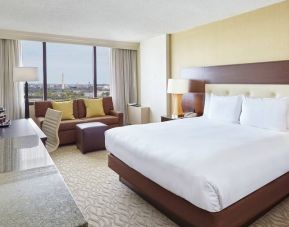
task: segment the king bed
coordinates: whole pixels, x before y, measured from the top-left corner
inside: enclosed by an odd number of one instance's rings
[[[249,224],[289,194],[289,134],[287,130],[280,131],[248,126],[235,123],[219,121],[204,116],[193,118],[141,125],[136,125],[113,129],[106,132],[106,148],[110,152],[108,166],[120,175],[120,180],[158,208],[179,224],[183,226],[241,226]],[[289,85],[281,84],[206,84],[204,93],[222,96],[235,96],[240,95],[256,98],[276,98],[289,97]]]

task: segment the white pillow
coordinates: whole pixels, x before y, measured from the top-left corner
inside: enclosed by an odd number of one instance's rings
[[[239,122],[240,112],[241,114],[242,101],[242,97],[240,96],[217,96],[213,94],[211,94],[210,98],[209,109],[208,118],[210,119],[217,120],[225,122],[235,123]]]
[[[271,129],[281,131],[287,130],[287,124],[288,102],[288,98],[276,99],[278,98],[255,98],[243,97],[242,112],[240,118],[240,124],[245,125],[252,126],[260,128]]]
[[[208,117],[209,113],[210,98],[211,94],[210,96],[210,93],[205,93],[205,101],[204,105],[203,116],[204,116]]]

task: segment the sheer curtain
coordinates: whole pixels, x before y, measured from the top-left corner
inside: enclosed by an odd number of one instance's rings
[[[115,109],[124,113],[124,123],[126,124],[128,123],[127,110],[127,103],[137,103],[137,52],[134,50],[114,49],[114,47],[111,51],[111,93],[113,100]]]
[[[24,103],[24,98],[23,83],[13,83],[13,68],[20,65],[20,61],[21,51],[20,42],[15,40],[0,39],[0,106],[4,106],[6,109],[7,118],[12,119],[17,119],[23,117]]]

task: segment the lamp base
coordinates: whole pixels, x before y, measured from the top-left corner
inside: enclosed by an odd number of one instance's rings
[[[26,80],[24,90],[25,107],[25,117],[26,119],[30,117],[29,111],[29,107],[28,92],[28,84]]]
[[[182,96],[184,95],[180,94],[172,94],[172,108],[173,106],[172,117],[174,118],[183,117],[184,115],[182,107]]]
[[[181,117],[183,116],[179,115],[172,114],[171,117],[172,119],[176,119],[180,117]]]

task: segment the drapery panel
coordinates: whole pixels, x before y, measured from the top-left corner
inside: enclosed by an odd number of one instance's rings
[[[113,99],[115,109],[124,113],[124,123],[126,124],[128,123],[127,108],[128,103],[137,103],[137,51],[133,50],[117,49],[113,48],[111,51],[111,95]]]
[[[0,39],[0,105],[6,108],[7,119],[18,119],[23,117],[24,107],[24,98],[23,83],[18,83],[20,82],[14,83],[13,80],[13,68],[20,65],[21,57],[21,47],[19,41],[13,40]]]

